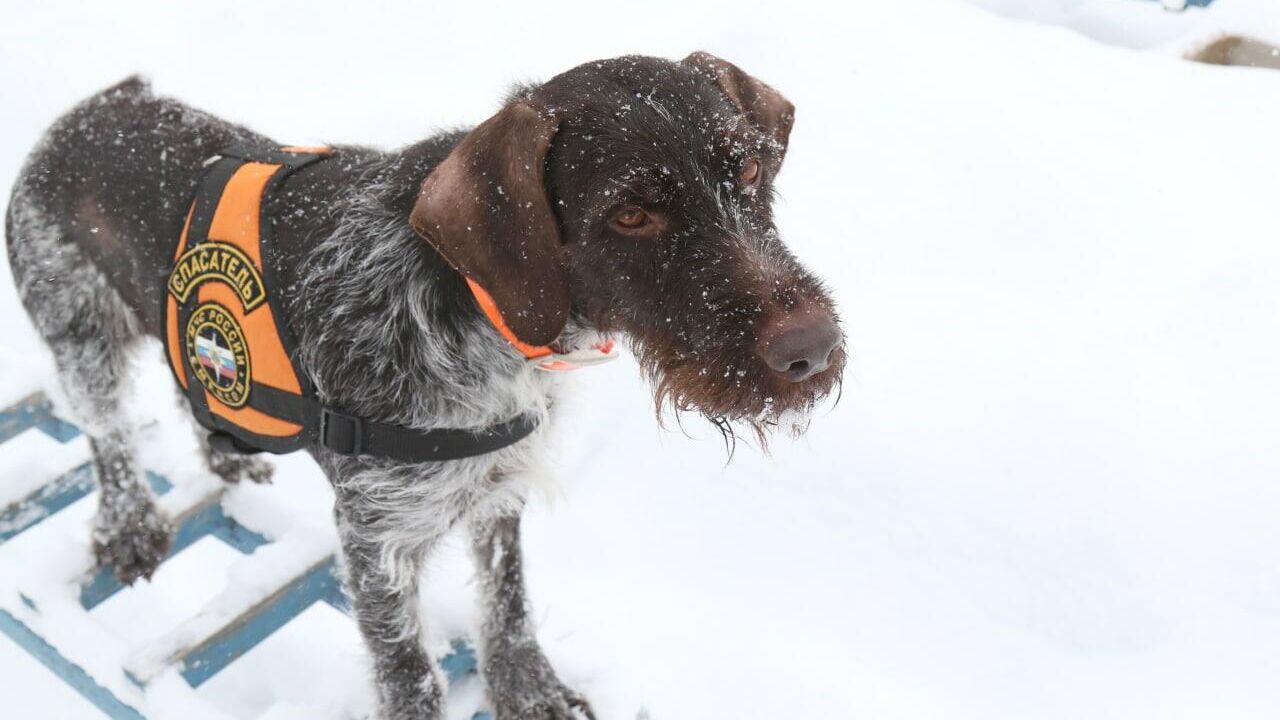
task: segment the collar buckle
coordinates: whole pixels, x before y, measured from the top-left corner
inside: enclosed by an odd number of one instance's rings
[[[559,352],[552,350],[549,354],[529,359],[529,363],[536,369],[555,372],[567,371],[602,364],[616,359],[619,354],[616,344],[612,339],[605,338],[587,347],[564,352]]]

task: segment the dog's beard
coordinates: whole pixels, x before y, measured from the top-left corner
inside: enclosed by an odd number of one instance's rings
[[[827,370],[801,382],[792,382],[772,371],[746,348],[728,347],[691,352],[678,350],[661,343],[633,342],[632,349],[654,390],[656,410],[660,420],[669,408],[678,422],[684,413],[697,413],[711,423],[723,436],[730,459],[740,435],[754,440],[767,453],[770,438],[776,433],[797,438],[806,431],[815,409],[833,394],[838,403],[845,357],[843,348],[837,349]]]

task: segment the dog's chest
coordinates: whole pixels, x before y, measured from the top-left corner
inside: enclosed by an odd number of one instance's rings
[[[320,450],[317,457],[334,487],[337,501],[343,512],[364,518],[362,525],[373,529],[379,542],[394,545],[409,544],[442,535],[467,519],[499,516],[516,512],[534,490],[550,491],[554,475],[550,471],[549,457],[554,442],[551,422],[544,421],[532,435],[512,446],[486,456],[439,463],[395,464],[373,459],[344,457]]]

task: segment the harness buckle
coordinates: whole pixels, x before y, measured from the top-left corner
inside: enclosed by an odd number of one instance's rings
[[[319,439],[321,445],[339,454],[351,456],[359,455],[364,451],[365,424],[362,418],[344,414],[327,408],[321,408]]]

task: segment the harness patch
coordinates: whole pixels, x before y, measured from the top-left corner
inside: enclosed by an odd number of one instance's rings
[[[190,366],[197,381],[215,397],[227,406],[235,408],[244,406],[248,400],[251,383],[251,367],[245,336],[237,321],[227,309],[216,303],[210,302],[201,305],[193,311],[186,328],[186,349]]]
[[[177,261],[168,283],[169,292],[182,304],[196,287],[207,280],[218,279],[232,287],[243,302],[246,314],[267,300],[262,277],[256,266],[244,252],[234,245],[215,241],[208,241],[196,245],[184,253]]]

